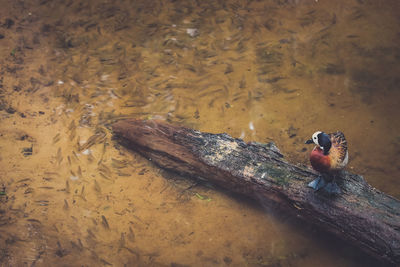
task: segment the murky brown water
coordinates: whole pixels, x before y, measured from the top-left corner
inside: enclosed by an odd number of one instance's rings
[[[370,261],[350,248],[273,213],[250,201],[160,170],[145,159],[116,145],[107,126],[114,120],[125,117],[165,119],[173,123],[215,133],[226,132],[235,137],[261,142],[274,141],[292,163],[308,164],[308,151],[303,142],[316,130],[342,130],[348,139],[351,159],[348,169],[364,176],[376,188],[400,198],[400,125],[398,104],[400,97],[400,46],[400,2],[395,0],[319,1],[284,0],[264,1],[9,1],[2,0],[0,11],[0,180],[2,185],[0,199],[0,263],[6,266],[222,266],[365,266]]]

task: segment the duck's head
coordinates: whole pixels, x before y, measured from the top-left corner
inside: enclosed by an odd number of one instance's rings
[[[306,141],[305,144],[310,144],[314,143],[318,146],[324,151],[324,155],[327,155],[332,145],[329,135],[323,132],[319,131],[316,131],[312,136],[312,138]]]

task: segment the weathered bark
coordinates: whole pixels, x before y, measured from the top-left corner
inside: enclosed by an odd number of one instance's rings
[[[226,134],[212,134],[172,125],[159,121],[124,120],[113,124],[113,131],[118,136],[131,148],[137,151],[163,168],[186,175],[203,178],[226,189],[246,195],[255,199],[279,205],[285,211],[318,226],[319,228],[351,243],[379,260],[396,265],[400,265],[400,202],[396,199],[381,192],[372,187],[360,176],[343,171],[342,176],[338,183],[342,191],[340,195],[330,196],[321,192],[315,192],[306,186],[308,182],[316,178],[317,174],[305,167],[293,165],[284,160],[278,149],[273,144],[245,143],[239,139],[235,139]]]

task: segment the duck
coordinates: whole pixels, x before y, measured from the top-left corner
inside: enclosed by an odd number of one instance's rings
[[[316,145],[310,153],[310,162],[313,169],[320,173],[319,177],[308,184],[308,187],[312,188],[316,191],[323,189],[327,192],[333,194],[339,194],[341,191],[335,181],[335,178],[348,163],[348,151],[347,142],[343,133],[339,131],[327,134],[327,133],[320,131],[316,131],[309,140],[305,141],[305,144],[314,144]]]

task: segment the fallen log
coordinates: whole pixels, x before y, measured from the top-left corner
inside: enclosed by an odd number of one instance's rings
[[[400,265],[400,201],[379,191],[368,184],[361,176],[344,171],[338,184],[343,192],[339,195],[334,196],[314,191],[307,187],[307,183],[316,178],[317,174],[308,168],[291,164],[284,160],[283,156],[274,144],[246,143],[239,139],[233,138],[226,134],[210,134],[183,127],[171,125],[161,121],[128,119],[117,122],[112,125],[114,134],[119,137],[123,144],[140,153],[161,167],[182,174],[204,179],[229,190],[275,205],[287,212],[304,220],[308,223],[316,225],[322,230],[330,233],[346,241],[383,262],[395,265]]]

